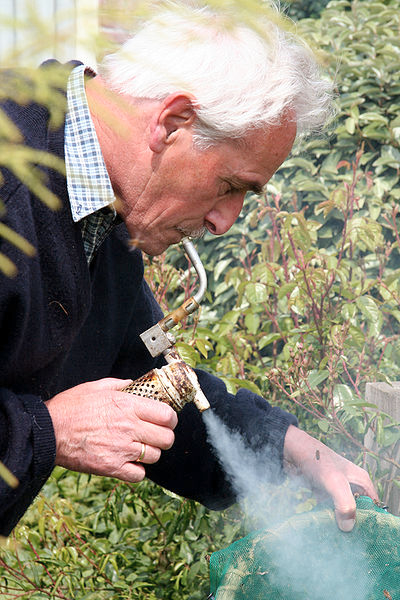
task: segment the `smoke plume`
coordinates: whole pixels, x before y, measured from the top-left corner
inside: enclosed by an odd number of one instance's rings
[[[350,533],[340,532],[335,523],[331,506],[319,513],[299,512],[299,499],[309,485],[297,477],[277,485],[274,475],[279,467],[271,462],[265,451],[255,452],[246,445],[239,433],[229,431],[212,411],[205,411],[204,418],[210,441],[214,447],[221,463],[229,478],[243,511],[248,530],[258,529],[275,532],[274,536],[266,535],[269,545],[266,549],[266,556],[273,556],[274,568],[265,564],[265,572],[269,573],[270,581],[282,595],[278,597],[292,600],[370,600],[372,587],[368,577],[368,558],[365,551]]]

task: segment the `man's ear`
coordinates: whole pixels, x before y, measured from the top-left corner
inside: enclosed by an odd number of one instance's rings
[[[196,114],[195,110],[196,104],[196,100],[191,94],[184,92],[177,92],[164,99],[155,112],[150,123],[150,147],[152,151],[158,153],[162,151],[166,145],[173,143],[178,134],[181,130],[190,128],[195,120]]]

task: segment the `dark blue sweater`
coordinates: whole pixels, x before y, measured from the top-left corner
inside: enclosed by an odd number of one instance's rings
[[[12,489],[0,479],[0,534],[7,535],[19,520],[52,471],[55,458],[55,440],[51,420],[44,401],[61,391],[80,383],[108,376],[134,379],[161,363],[151,358],[138,335],[160,319],[161,312],[144,279],[142,258],[139,251],[129,252],[125,225],[118,225],[103,244],[89,269],[84,252],[80,227],[72,221],[64,175],[44,168],[48,187],[62,200],[62,210],[51,211],[14,175],[3,168],[3,184],[0,189],[0,197],[7,207],[1,220],[29,241],[38,251],[31,259],[0,237],[0,250],[16,264],[18,272],[14,279],[0,274],[0,458],[19,479],[19,487]],[[200,414],[194,406],[188,405],[179,416],[175,445],[154,465],[145,467],[147,475],[156,482],[183,496],[193,498],[214,509],[225,507],[235,500],[233,491],[207,439],[205,428]],[[200,383],[214,410],[234,429],[241,431],[251,446],[268,446],[270,453],[282,460],[283,440],[288,426],[296,419],[247,390],[242,390],[235,396],[229,395],[220,379],[198,370]],[[8,101],[0,105],[23,133],[26,145],[64,157],[64,127],[54,130],[49,127],[47,109],[33,103],[23,106]]]

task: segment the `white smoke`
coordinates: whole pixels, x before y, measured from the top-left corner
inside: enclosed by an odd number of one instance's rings
[[[244,513],[249,529],[259,529],[276,533],[264,537],[270,541],[265,553],[273,556],[275,565],[265,565],[265,571],[269,573],[270,583],[280,590],[287,590],[289,594],[281,597],[290,600],[372,600],[372,584],[368,575],[368,559],[365,548],[359,547],[351,533],[339,532],[333,520],[333,509],[327,509],[318,516],[319,521],[312,521],[310,514],[298,514],[298,497],[308,484],[298,478],[278,485],[275,481],[275,475],[280,466],[272,463],[265,451],[256,452],[248,447],[239,433],[231,432],[210,409],[203,414],[209,438],[229,479]],[[340,547],[345,547],[344,555],[337,552],[338,536],[345,536],[340,542]],[[272,537],[276,542],[271,544]]]

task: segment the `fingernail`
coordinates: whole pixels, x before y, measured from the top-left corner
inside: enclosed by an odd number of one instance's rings
[[[355,519],[343,519],[338,522],[340,529],[344,532],[350,532],[353,528],[355,524]]]

